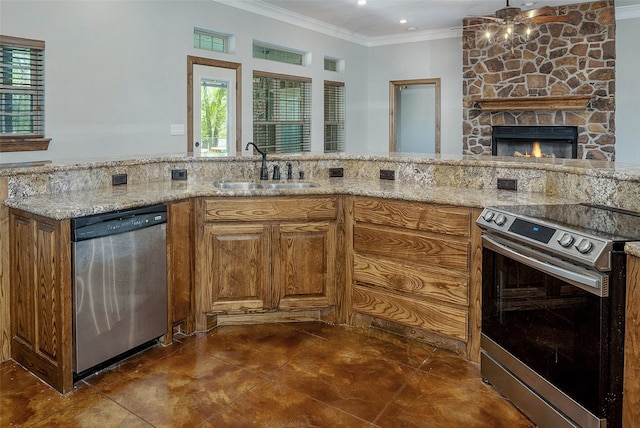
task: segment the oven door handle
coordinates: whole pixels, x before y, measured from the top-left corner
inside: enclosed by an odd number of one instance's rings
[[[575,270],[570,270],[523,254],[497,241],[495,238],[484,235],[482,235],[483,247],[528,266],[560,279],[599,297],[608,297],[608,281],[603,281],[603,275],[593,274],[585,272],[576,272],[581,268],[576,267]]]

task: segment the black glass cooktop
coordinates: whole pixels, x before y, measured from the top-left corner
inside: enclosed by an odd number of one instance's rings
[[[589,234],[613,241],[633,241],[640,240],[640,212],[634,212],[605,206],[583,203],[585,204],[532,205],[496,206],[496,208],[520,217],[535,221],[540,221],[548,225],[562,227]]]

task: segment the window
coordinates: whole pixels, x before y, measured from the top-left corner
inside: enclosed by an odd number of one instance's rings
[[[325,81],[324,86],[324,152],[345,152],[345,87],[343,82],[337,82]]]
[[[338,68],[339,60],[327,57],[325,57],[324,60],[324,70],[337,72]]]
[[[290,49],[281,48],[266,44],[254,41],[253,46],[253,57],[263,59],[298,65],[303,65],[304,53]]]
[[[198,28],[194,28],[194,47],[196,48],[208,50],[216,52],[228,53],[229,49],[229,36],[225,34],[215,32]]]
[[[50,139],[44,138],[44,42],[40,41],[6,36],[0,36],[0,57],[2,58],[0,72],[0,151],[46,150]]]
[[[292,76],[277,75],[261,72],[254,72],[253,81],[253,143],[271,153],[296,152],[310,151],[311,105],[311,79]]]

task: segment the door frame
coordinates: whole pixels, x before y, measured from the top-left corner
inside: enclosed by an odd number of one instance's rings
[[[398,80],[390,81],[389,86],[390,93],[389,104],[389,152],[396,152],[396,107],[398,100],[397,93],[397,89],[402,86],[420,85],[429,84],[435,85],[435,153],[438,154],[441,152],[441,78],[430,78],[426,79]]]
[[[236,73],[235,122],[235,138],[236,154],[242,153],[242,89],[242,65],[239,63],[193,56],[188,55],[187,58],[187,153],[193,153],[193,117],[194,113],[193,102],[193,83],[194,65],[200,65],[220,68],[235,69]]]

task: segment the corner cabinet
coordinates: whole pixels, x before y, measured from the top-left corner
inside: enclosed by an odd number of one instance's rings
[[[371,198],[356,197],[351,199],[353,218],[352,230],[351,315],[351,323],[359,326],[372,325],[462,352],[472,361],[479,361],[480,340],[481,252],[480,232],[473,222],[481,210],[433,204]]]
[[[10,214],[10,236],[11,256],[10,260],[11,306],[11,344],[12,358],[62,393],[69,392],[73,386],[72,359],[72,332],[70,230],[69,220],[58,221],[11,209]]]
[[[197,200],[196,213],[195,319],[196,330],[202,331],[211,327],[211,320],[220,315],[241,315],[325,309],[335,305],[336,269],[336,241],[337,197],[201,198]]]

